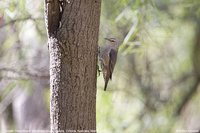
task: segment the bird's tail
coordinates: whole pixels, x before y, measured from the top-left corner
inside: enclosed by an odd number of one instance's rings
[[[104,92],[105,91],[106,91],[107,86],[109,79],[109,78],[105,80]]]

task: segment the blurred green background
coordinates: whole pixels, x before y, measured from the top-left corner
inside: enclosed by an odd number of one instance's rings
[[[200,104],[199,100],[200,96],[199,90],[200,76],[200,0],[102,0],[99,40],[100,47],[106,43],[103,37],[115,37],[119,39],[122,44],[120,47],[117,64],[113,75],[113,79],[109,84],[106,92],[103,91],[104,81],[102,75],[97,78],[97,131],[100,133],[167,133],[179,132],[179,130],[191,130],[195,131],[200,130]],[[39,0],[1,0],[0,3],[0,101],[0,116],[1,132],[12,129],[27,129],[34,130],[38,129],[49,130],[49,60],[46,31],[44,21],[44,16],[43,1]]]

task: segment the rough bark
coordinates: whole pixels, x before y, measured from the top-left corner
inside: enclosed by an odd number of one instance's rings
[[[50,106],[51,126],[51,131],[57,132],[58,130],[67,131],[86,132],[80,130],[86,130],[92,132],[96,130],[96,79],[98,39],[101,0],[69,0],[64,3],[55,0],[53,1],[45,1],[45,8],[47,29],[49,37],[50,66],[50,76],[51,102]],[[52,16],[60,16],[53,20]],[[57,10],[58,2],[61,8]]]

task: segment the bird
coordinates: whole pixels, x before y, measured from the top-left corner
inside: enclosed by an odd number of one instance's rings
[[[108,84],[109,79],[110,80],[112,80],[112,76],[114,69],[117,59],[117,57],[119,46],[120,44],[116,38],[105,38],[105,39],[110,42],[109,43],[103,47],[101,47],[99,55],[99,60],[105,83],[104,88],[104,90],[105,92]]]

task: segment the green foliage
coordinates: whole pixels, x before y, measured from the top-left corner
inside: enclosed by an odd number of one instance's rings
[[[107,100],[102,103],[103,100],[97,100],[97,108],[103,112],[114,112],[108,116],[98,112],[97,113],[98,118],[107,117],[98,120],[99,125],[97,125],[98,130],[103,132],[105,130],[108,132],[122,132],[129,133],[133,132],[164,133],[175,132],[180,129],[196,129],[195,124],[191,126],[182,118],[185,117],[195,123],[199,120],[194,121],[193,118],[197,115],[190,115],[182,109],[181,114],[176,115],[176,112],[187,95],[192,89],[196,81],[196,78],[194,74],[194,61],[195,61],[193,48],[196,41],[196,25],[199,24],[200,16],[199,12],[200,8],[198,0],[189,1],[185,0],[168,1],[156,0],[147,1],[135,0],[126,1],[122,0],[116,2],[112,1],[104,1],[102,9],[100,37],[105,36],[116,36],[122,43],[117,63],[117,67],[114,72],[113,80],[108,86],[108,92],[102,93],[103,83],[102,79],[99,79],[99,92],[97,96]],[[184,103],[184,108],[189,108],[198,114],[196,107],[191,107]],[[103,120],[108,117],[113,119],[116,126],[114,128],[112,122]],[[126,112],[115,113],[120,108],[125,108]],[[105,127],[99,126],[102,123],[106,125],[110,125],[110,127]],[[107,93],[112,93],[108,96],[113,98],[107,99]],[[194,101],[193,98],[189,100],[191,105]],[[130,119],[132,120],[129,123],[123,122]],[[122,101],[127,101],[132,101],[126,104]],[[109,105],[110,109],[107,109],[107,105]]]

